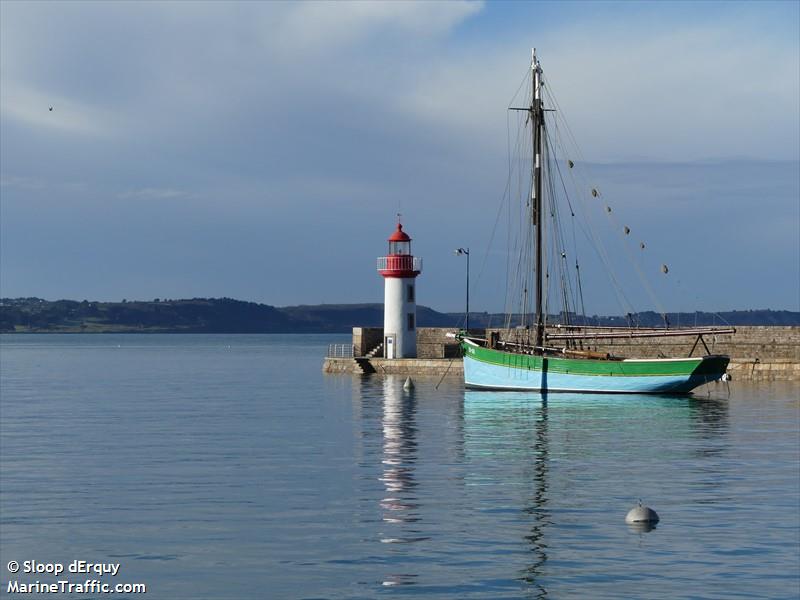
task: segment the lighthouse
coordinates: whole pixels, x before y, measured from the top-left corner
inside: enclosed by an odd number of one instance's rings
[[[398,222],[396,229],[388,239],[389,245],[388,255],[377,259],[377,270],[384,277],[385,289],[384,314],[384,357],[389,359],[398,358],[416,358],[416,292],[415,288],[416,278],[422,271],[422,259],[411,255],[411,237],[402,229],[402,224]]]

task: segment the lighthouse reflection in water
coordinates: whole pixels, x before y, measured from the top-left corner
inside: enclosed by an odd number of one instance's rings
[[[383,442],[383,472],[380,480],[385,486],[385,496],[381,501],[384,522],[392,524],[412,524],[419,521],[418,504],[415,494],[416,483],[414,473],[417,456],[416,425],[415,420],[416,402],[414,390],[404,390],[402,380],[394,376],[387,376],[383,381],[383,416],[382,420]],[[410,526],[404,527],[399,536],[388,535],[380,540],[384,543],[398,543],[419,541],[427,538]]]
[[[382,519],[385,525],[380,534],[380,542],[384,544],[405,544],[427,540],[418,527],[420,520],[418,499],[416,495],[417,482],[415,478],[415,470],[418,448],[416,418],[416,401],[414,389],[403,390],[403,379],[390,375],[383,378],[383,413],[381,423],[383,437],[382,472],[379,478],[385,489],[380,504]],[[393,572],[382,576],[382,586],[406,585],[415,583],[417,575],[412,573],[401,573]]]

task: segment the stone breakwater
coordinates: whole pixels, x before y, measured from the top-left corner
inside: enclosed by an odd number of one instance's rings
[[[703,336],[711,353],[730,355],[731,362],[728,370],[734,381],[800,381],[800,327],[794,326],[737,326],[735,334]],[[444,328],[419,328],[417,334],[417,358],[389,360],[380,358],[359,359],[345,358],[326,358],[322,370],[329,373],[366,373],[463,377],[458,344],[446,335],[457,330]],[[607,340],[584,340],[584,349],[631,357],[654,358],[662,356],[688,356],[697,336],[658,339],[648,338],[627,338]],[[383,340],[382,328],[353,328],[354,357],[363,357],[373,351]],[[472,332],[481,337],[492,331],[498,332],[501,339],[512,339],[520,333],[515,330],[492,329]],[[704,351],[700,343],[693,354],[700,355]]]

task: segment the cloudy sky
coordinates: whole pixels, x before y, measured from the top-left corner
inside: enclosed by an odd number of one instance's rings
[[[382,301],[382,282],[374,268],[399,211],[425,264],[417,301],[441,310],[459,310],[464,298],[464,262],[451,251],[462,245],[472,249],[473,309],[503,309],[507,257],[504,227],[494,228],[508,175],[508,106],[528,66],[531,47],[537,46],[549,83],[582,150],[581,163],[617,217],[648,243],[640,267],[662,305],[671,310],[768,308],[800,309],[800,18],[798,2],[625,3],[381,2],[370,3],[0,2],[0,291],[1,295],[104,300],[225,296],[277,305]],[[588,268],[587,312],[620,313],[620,308],[603,277]],[[628,294],[636,309],[654,308],[634,276]],[[662,262],[671,265],[668,278],[658,271]]]

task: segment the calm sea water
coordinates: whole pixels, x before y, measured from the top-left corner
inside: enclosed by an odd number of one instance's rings
[[[69,563],[74,560],[121,563],[119,575],[99,578],[106,583],[146,583],[147,597],[165,599],[438,597],[443,598],[797,598],[800,593],[800,415],[797,385],[747,385],[737,382],[697,398],[551,395],[465,391],[456,380],[419,379],[413,393],[404,392],[402,378],[323,376],[320,363],[328,343],[347,341],[347,336],[7,335],[0,337],[0,595],[6,597],[8,580],[52,582],[53,576],[9,575],[9,560]],[[657,510],[662,520],[650,533],[629,529],[623,517],[639,498]],[[85,574],[58,577],[83,582]],[[70,593],[69,598],[105,597]]]

